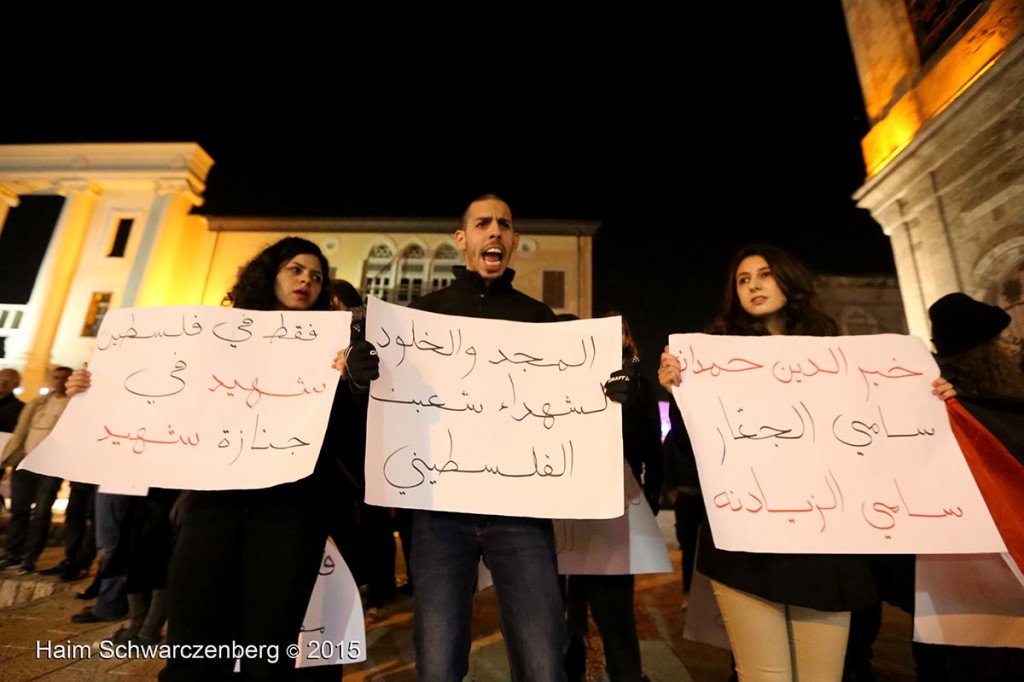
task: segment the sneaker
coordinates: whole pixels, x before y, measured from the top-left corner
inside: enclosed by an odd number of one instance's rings
[[[21,566],[22,560],[5,554],[4,556],[0,557],[0,570],[7,570],[16,568]]]

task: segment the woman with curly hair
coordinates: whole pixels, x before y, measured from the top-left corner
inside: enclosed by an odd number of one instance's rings
[[[190,491],[180,515],[182,520],[169,572],[168,643],[188,652],[209,645],[263,646],[263,655],[240,657],[241,679],[296,679],[295,659],[286,655],[287,646],[295,644],[318,572],[328,534],[327,523],[340,486],[347,485],[340,466],[351,443],[346,422],[361,418],[350,391],[340,388],[336,393],[323,445],[312,474],[300,480],[262,489]],[[224,301],[233,307],[255,310],[331,310],[330,292],[324,282],[329,271],[327,259],[315,243],[296,237],[287,237],[271,245],[246,264]],[[217,655],[202,657],[172,656],[158,676],[161,681],[222,679],[230,676],[235,664],[234,657]],[[69,381],[69,388],[79,393],[92,383],[88,371],[78,370]],[[341,352],[333,365],[344,374],[372,375],[376,367],[347,368]]]

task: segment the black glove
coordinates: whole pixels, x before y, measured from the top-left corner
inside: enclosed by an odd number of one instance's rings
[[[351,346],[346,357],[349,378],[359,387],[367,387],[371,381],[379,378],[379,357],[373,344],[365,340],[359,340]]]
[[[623,404],[627,402],[633,394],[636,388],[639,365],[635,362],[627,362],[625,366],[621,369],[611,373],[609,379],[604,386],[605,393],[610,400]]]

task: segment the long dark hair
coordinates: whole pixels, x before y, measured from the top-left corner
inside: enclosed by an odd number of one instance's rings
[[[620,311],[612,309],[600,315],[603,318],[615,316],[620,316],[621,320],[623,340],[623,358],[627,360],[640,355],[638,346],[636,341],[632,334],[631,329],[625,316]]]
[[[828,336],[840,334],[838,324],[821,307],[817,300],[813,275],[797,258],[780,248],[771,245],[753,244],[741,248],[732,258],[729,266],[722,311],[709,327],[711,333],[734,335],[766,335],[770,333],[764,322],[750,315],[743,309],[737,293],[736,274],[739,266],[745,258],[757,255],[763,257],[770,267],[773,276],[788,302],[780,312],[786,324],[786,335]]]
[[[329,264],[319,247],[311,241],[297,237],[286,237],[267,247],[244,266],[231,290],[226,294],[224,302],[233,307],[255,310],[274,310],[279,306],[275,291],[275,280],[282,266],[296,256],[303,254],[314,255],[319,261],[324,280],[318,297],[309,310],[330,310],[330,292],[327,280],[329,273]]]
[[[997,336],[960,354],[937,358],[942,375],[964,393],[985,396],[1024,398],[1024,377],[1015,358],[1007,354],[1001,347],[1001,339]]]

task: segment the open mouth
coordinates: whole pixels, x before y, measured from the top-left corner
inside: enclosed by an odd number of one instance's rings
[[[491,267],[496,267],[500,265],[503,259],[504,253],[502,249],[498,248],[488,248],[482,252],[481,257],[485,264]]]

